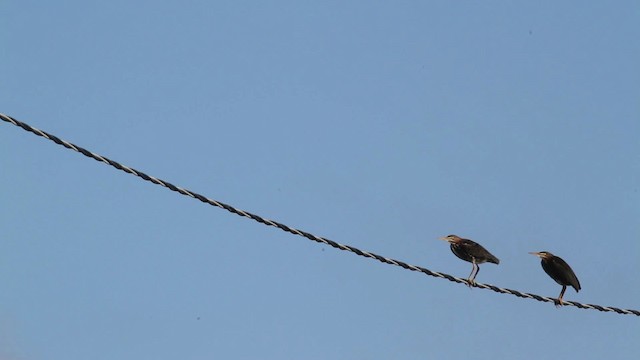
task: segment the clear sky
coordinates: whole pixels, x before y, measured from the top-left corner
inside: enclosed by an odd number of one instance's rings
[[[568,300],[634,309],[640,309],[640,27],[638,2],[386,1],[114,1],[3,1],[0,6],[0,112],[144,172],[237,207],[335,241],[464,278],[472,266],[456,258],[439,237],[452,233],[476,240],[501,259],[501,264],[483,264],[477,281],[555,297],[561,289],[527,252],[547,250],[563,257],[577,272],[583,291],[566,290]],[[628,359],[640,356],[640,317],[540,303],[436,279],[343,252],[234,215],[150,184],[0,121],[0,359],[445,359]]]

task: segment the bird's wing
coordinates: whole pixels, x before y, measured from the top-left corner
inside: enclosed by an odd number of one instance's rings
[[[552,260],[556,265],[558,267],[565,269],[565,270],[562,274],[565,282],[573,287],[578,292],[581,288],[579,281],[577,277],[572,269],[563,259],[556,256]]]

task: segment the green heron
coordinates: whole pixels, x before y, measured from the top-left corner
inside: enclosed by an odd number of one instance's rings
[[[563,287],[558,298],[555,302],[556,306],[564,305],[562,299],[567,287],[568,286],[572,286],[577,293],[581,288],[579,281],[573,270],[571,268],[563,259],[543,250],[542,252],[530,252],[530,254],[540,257],[542,267],[547,274],[555,281]]]
[[[471,240],[461,238],[456,235],[449,235],[439,239],[449,242],[451,250],[458,258],[472,263],[473,267],[468,279],[467,280],[470,287],[475,284],[475,279],[479,271],[479,264],[490,262],[495,264],[499,264],[499,259],[492,254],[479,244]]]

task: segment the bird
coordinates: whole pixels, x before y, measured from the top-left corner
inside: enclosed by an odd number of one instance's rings
[[[453,234],[439,239],[446,241],[450,244],[451,251],[459,258],[465,261],[472,263],[472,270],[467,280],[469,287],[475,285],[475,279],[479,271],[479,264],[487,262],[499,264],[499,259],[479,244],[471,240],[462,238]]]
[[[529,253],[540,258],[541,258],[541,264],[544,271],[556,282],[562,286],[562,289],[558,298],[554,300],[556,307],[563,306],[563,296],[566,290],[567,286],[572,286],[577,293],[581,288],[580,282],[571,267],[561,258],[552,254],[552,253],[545,251]]]

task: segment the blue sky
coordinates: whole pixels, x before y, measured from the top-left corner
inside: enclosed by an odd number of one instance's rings
[[[158,1],[62,2],[8,1],[1,4],[0,111],[119,162],[220,201],[345,244],[464,278],[472,267],[456,258],[438,237],[453,233],[479,241],[502,261],[482,266],[478,281],[554,297],[560,290],[528,252],[546,250],[562,256],[576,270],[583,291],[566,290],[566,300],[640,309],[640,192],[640,82],[639,5],[635,2],[565,4],[554,2],[334,2]],[[425,359],[633,358],[640,354],[638,317],[538,303],[425,276],[352,255],[248,220],[147,183],[2,122],[0,126],[0,359]]]

